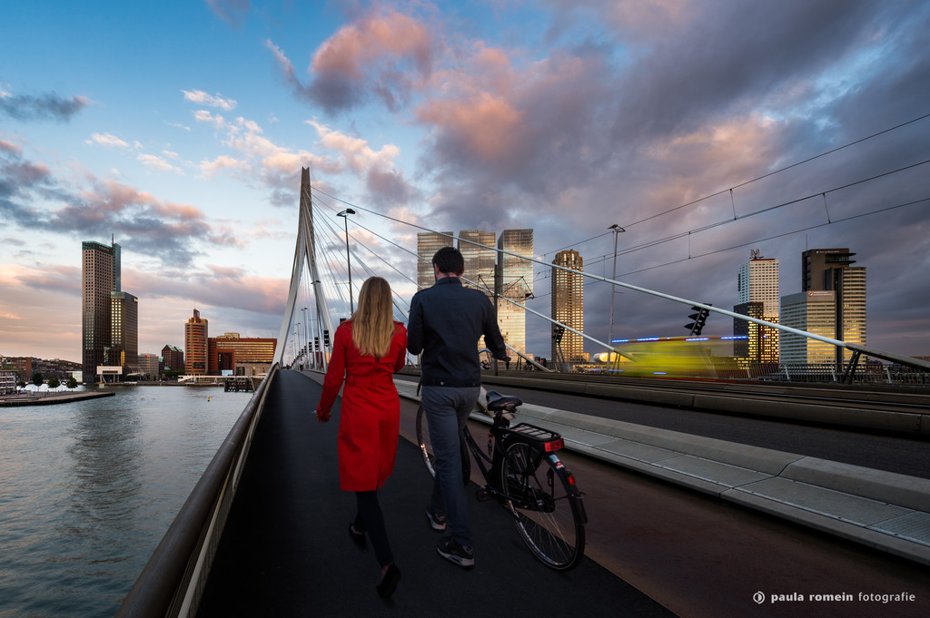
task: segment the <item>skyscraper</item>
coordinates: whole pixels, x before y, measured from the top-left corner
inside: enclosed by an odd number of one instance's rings
[[[418,257],[417,268],[417,283],[418,289],[428,288],[435,283],[432,262],[432,257],[440,248],[448,246],[454,246],[452,231],[443,233],[431,232],[418,233],[417,238],[417,253]]]
[[[856,262],[851,258],[855,255],[848,248],[809,249],[802,253],[802,291],[826,291],[834,294],[833,312],[833,332],[827,336],[840,340],[866,346],[867,319],[866,302],[866,268],[851,266]],[[843,349],[835,348],[835,361],[839,366],[843,359]],[[852,354],[847,350],[844,355],[848,359]]]
[[[192,317],[185,323],[185,373],[189,375],[206,375],[208,367],[208,320],[200,316],[200,311],[194,308]]]
[[[494,289],[495,267],[498,253],[495,249],[496,233],[487,231],[469,230],[471,231],[460,231],[458,247],[464,258],[464,277],[474,283],[462,282],[468,287],[473,287],[482,291],[493,301]],[[471,243],[479,243],[482,247]]]
[[[137,370],[138,336],[138,298],[121,290],[121,246],[113,241],[110,246],[86,240],[82,245],[82,370],[84,383],[93,383],[96,379],[97,367],[102,365],[122,367],[124,373]]]
[[[498,319],[505,342],[521,353],[526,354],[526,335],[525,312],[522,306],[518,306],[512,303],[523,304],[533,293],[533,262],[518,256],[532,258],[534,254],[533,229],[513,229],[503,231],[498,240],[498,247],[503,253],[498,254],[496,286],[496,292],[499,296],[497,307]]]
[[[738,277],[738,304],[734,306],[734,312],[775,323],[779,322],[780,307],[779,264],[778,259],[762,257],[758,250],[752,250],[750,260],[741,265]],[[735,356],[757,363],[777,363],[779,359],[779,331],[773,328],[734,318],[734,335],[748,337],[734,347]]]
[[[583,275],[567,272],[559,268],[552,268],[551,287],[551,318],[580,332],[584,332],[584,279]],[[552,324],[552,345],[551,358],[556,359],[561,357],[568,361],[573,362],[584,360],[583,337],[569,330],[565,330],[558,344],[556,340],[556,325]],[[578,271],[583,271],[583,259],[575,249],[557,252],[552,264]],[[561,355],[557,354],[561,350]]]
[[[119,260],[114,258],[119,252],[119,245],[114,243],[110,246],[91,241],[84,241],[82,245],[82,363],[83,379],[85,383],[95,383],[97,367],[105,364],[105,355],[111,344],[111,293],[116,291],[116,280],[115,270]]]

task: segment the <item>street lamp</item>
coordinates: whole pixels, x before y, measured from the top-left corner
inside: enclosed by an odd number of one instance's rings
[[[304,332],[305,338],[305,343],[304,347],[309,360],[309,354],[310,332],[310,322],[307,315],[308,308],[306,306],[300,310],[303,315]]]
[[[608,342],[613,348],[612,336],[615,313],[615,300],[616,284],[611,283],[611,297],[608,334]],[[612,224],[608,229],[612,230],[614,234],[613,273],[612,278],[615,282],[617,274],[616,274],[618,238],[620,233],[625,232],[624,228],[617,224]]]
[[[349,296],[350,304],[350,318],[354,311],[354,307],[351,272],[351,264],[349,247],[348,226],[348,215],[353,215],[357,213],[353,208],[348,208],[336,214],[338,216],[344,218],[345,226],[346,247],[347,259]]]

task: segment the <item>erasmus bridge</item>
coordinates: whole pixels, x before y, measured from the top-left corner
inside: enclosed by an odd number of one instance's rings
[[[119,612],[126,616],[356,616],[363,615],[442,616],[566,614],[592,616],[740,616],[777,603],[807,603],[806,611],[926,616],[930,603],[930,450],[930,393],[926,390],[856,381],[858,359],[880,359],[918,375],[930,371],[930,363],[775,324],[681,297],[590,273],[570,272],[599,283],[816,340],[839,349],[849,359],[834,382],[813,384],[737,379],[653,379],[560,372],[520,354],[510,366],[488,362],[483,378],[487,388],[523,398],[522,419],[563,434],[563,460],[578,480],[588,515],[585,559],[569,573],[545,569],[522,545],[505,510],[470,496],[478,566],[468,573],[442,561],[433,549],[437,539],[422,515],[432,486],[415,441],[418,369],[414,357],[395,380],[401,399],[401,436],[395,472],[380,494],[387,528],[403,580],[389,604],[375,595],[376,562],[372,554],[359,552],[344,530],[354,515],[354,497],[339,490],[336,462],[336,422],[318,425],[313,414],[328,358],[331,333],[353,305],[351,274],[381,275],[393,282],[396,318],[405,322],[410,300],[397,290],[416,290],[416,280],[355,238],[356,252],[349,252],[349,217],[359,205],[342,211],[344,234],[315,200],[307,169],[302,171],[296,248],[275,361],[135,583]],[[495,300],[515,304],[534,316],[546,331],[561,326],[609,352],[613,346],[504,296]],[[483,413],[475,411],[472,430],[481,443]],[[370,230],[365,230],[413,257],[417,253]],[[345,254],[320,250],[345,243]],[[510,253],[551,270],[553,265]]]

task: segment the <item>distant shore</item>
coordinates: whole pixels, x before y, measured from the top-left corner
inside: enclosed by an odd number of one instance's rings
[[[41,405],[53,405],[103,397],[114,396],[116,392],[84,391],[79,392],[24,393],[9,395],[0,395],[0,407],[36,406]]]

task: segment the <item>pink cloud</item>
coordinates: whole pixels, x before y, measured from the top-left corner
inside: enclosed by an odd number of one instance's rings
[[[269,39],[265,45],[272,52],[283,76],[299,96],[320,105],[332,114],[359,105],[372,94],[381,99],[389,109],[396,109],[409,98],[412,92],[428,82],[439,43],[425,23],[392,9],[373,11],[341,29],[321,45],[314,54],[309,69],[311,83],[305,86],[297,77],[292,64],[282,49]]]
[[[512,153],[513,145],[512,137],[519,131],[522,115],[511,102],[488,92],[483,92],[468,100],[451,100],[431,102],[420,108],[417,113],[417,118],[422,122],[435,125],[442,135],[441,139],[452,150],[460,150],[463,155],[475,157],[489,163],[506,158]]]
[[[360,79],[364,73],[364,66],[383,58],[411,58],[421,74],[427,74],[431,67],[433,41],[425,25],[406,15],[390,10],[380,15],[368,15],[356,23],[344,27],[322,45],[313,58],[311,65],[312,70],[319,73],[338,73]]]

